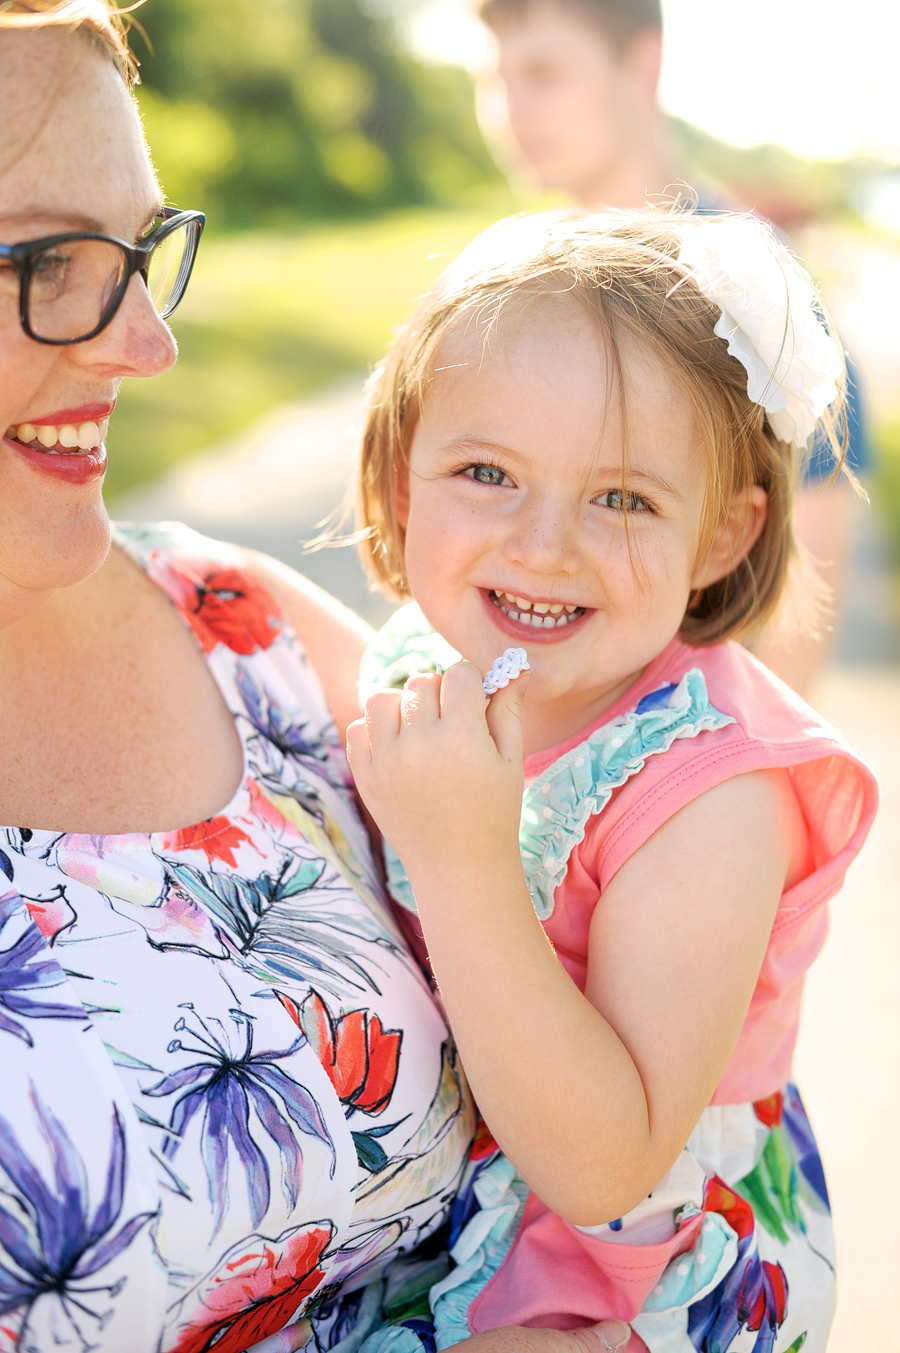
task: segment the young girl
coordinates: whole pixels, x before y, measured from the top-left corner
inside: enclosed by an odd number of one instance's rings
[[[369,653],[365,681],[390,688],[373,694],[347,742],[359,791],[397,856],[390,870],[395,897],[418,910],[428,952],[474,1094],[494,1140],[476,1139],[470,1191],[457,1209],[453,1272],[431,1292],[439,1348],[498,1325],[573,1328],[612,1317],[632,1322],[631,1351],[824,1353],[834,1302],[833,1241],[825,1183],[814,1139],[790,1073],[805,971],[826,938],[826,906],[864,840],[877,804],[873,778],[834,731],[736,643],[773,614],[792,560],[791,497],[804,450],[823,430],[838,446],[843,364],[809,281],[765,228],[748,218],[553,214],[501,223],[466,251],[425,299],[375,379],[361,473],[366,546],[374,572],[393,592],[416,599],[390,622]],[[480,677],[507,646],[526,648],[531,671],[485,702]]]

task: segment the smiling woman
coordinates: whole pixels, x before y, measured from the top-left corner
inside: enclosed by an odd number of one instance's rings
[[[291,571],[175,526],[110,528],[101,495],[107,430],[123,378],[156,376],[174,363],[177,345],[167,323],[187,283],[204,216],[164,206],[127,83],[132,67],[114,11],[102,0],[6,0],[0,7],[0,620],[0,938],[0,1345],[44,1352],[61,1346],[104,1353],[239,1353],[276,1334],[280,1349],[329,1348],[393,1320],[423,1327],[424,1289],[447,1269],[436,1235],[450,1212],[474,1132],[474,1109],[445,1024],[383,898],[342,752],[343,730],[356,711],[356,676],[367,627]],[[509,1331],[480,1341],[537,1350],[561,1336]],[[404,1299],[383,1303],[385,1272]],[[628,1329],[612,1321],[610,1346]]]

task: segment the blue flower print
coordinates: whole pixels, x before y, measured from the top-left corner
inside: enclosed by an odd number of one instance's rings
[[[31,1096],[42,1134],[53,1153],[54,1179],[46,1181],[5,1119],[0,1116],[0,1162],[9,1184],[0,1193],[0,1316],[16,1316],[21,1329],[15,1347],[29,1347],[28,1327],[36,1306],[43,1301],[58,1302],[57,1328],[67,1346],[85,1351],[97,1345],[91,1334],[102,1328],[121,1281],[119,1274],[112,1283],[91,1282],[129,1246],[154,1213],[141,1213],[120,1224],[126,1171],[126,1140],[119,1109],[113,1108],[112,1137],[103,1196],[92,1210],[85,1166],[62,1124],[31,1090]]]
[[[234,1147],[245,1170],[253,1227],[257,1225],[270,1207],[270,1179],[267,1159],[250,1132],[251,1109],[262,1129],[278,1148],[282,1165],[282,1187],[290,1209],[296,1205],[302,1174],[302,1158],[294,1130],[314,1137],[330,1147],[333,1173],[335,1152],[318,1105],[308,1091],[274,1063],[293,1054],[307,1042],[302,1036],[286,1049],[253,1054],[253,1020],[239,1008],[228,1011],[244,1045],[235,1053],[224,1025],[218,1019],[202,1020],[190,1002],[179,1007],[191,1013],[176,1022],[175,1032],[190,1035],[190,1040],[179,1038],[169,1043],[168,1052],[188,1052],[197,1059],[142,1092],[150,1098],[178,1094],[171,1115],[163,1151],[172,1160],[193,1117],[202,1110],[201,1148],[217,1231],[222,1224],[228,1193],[229,1145]]]
[[[16,893],[10,893],[0,899],[0,1031],[11,1034],[33,1047],[32,1036],[20,1019],[87,1019],[83,1006],[47,999],[45,995],[50,989],[64,985],[67,980],[57,961],[49,955],[45,940]]]
[[[245,666],[237,665],[236,684],[246,709],[248,719],[255,731],[284,756],[305,765],[321,778],[330,783],[326,767],[326,756],[320,735],[307,733],[308,723],[299,721],[299,711],[283,712],[264,688],[255,681]]]
[[[360,960],[360,935],[365,922],[355,915],[341,916],[336,888],[346,897],[349,891],[341,879],[323,883],[327,862],[320,858],[308,859],[291,855],[277,874],[264,873],[252,880],[230,874],[204,873],[180,862],[167,862],[167,867],[190,896],[198,898],[227,929],[241,954],[258,960],[270,982],[273,976],[297,983],[346,992],[348,981],[356,990],[379,988]],[[389,943],[383,928],[376,930],[373,922],[371,939]]]

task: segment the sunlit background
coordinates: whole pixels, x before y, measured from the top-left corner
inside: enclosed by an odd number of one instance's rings
[[[150,44],[134,39],[143,64],[139,100],[164,187],[174,203],[206,209],[210,221],[190,292],[175,325],[183,358],[162,381],[133,383],[120,402],[108,488],[113,499],[185,459],[240,433],[274,408],[361,375],[376,361],[413,300],[472,235],[498,217],[535,203],[505,181],[483,143],[474,112],[473,76],[489,57],[490,41],[465,0],[219,0],[212,11],[207,0],[149,0],[139,13]],[[896,316],[900,295],[900,102],[895,71],[900,45],[900,8],[880,0],[751,0],[663,0],[666,54],[661,94],[685,179],[714,185],[776,220],[817,275],[861,370],[878,454],[872,489],[900,554],[900,341]]]

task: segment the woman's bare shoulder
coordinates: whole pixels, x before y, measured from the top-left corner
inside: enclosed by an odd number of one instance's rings
[[[341,602],[285,564],[252,550],[241,550],[248,572],[270,591],[294,629],[321,681],[331,709],[342,735],[347,725],[360,714],[357,685],[362,654],[373,633],[371,627]]]

